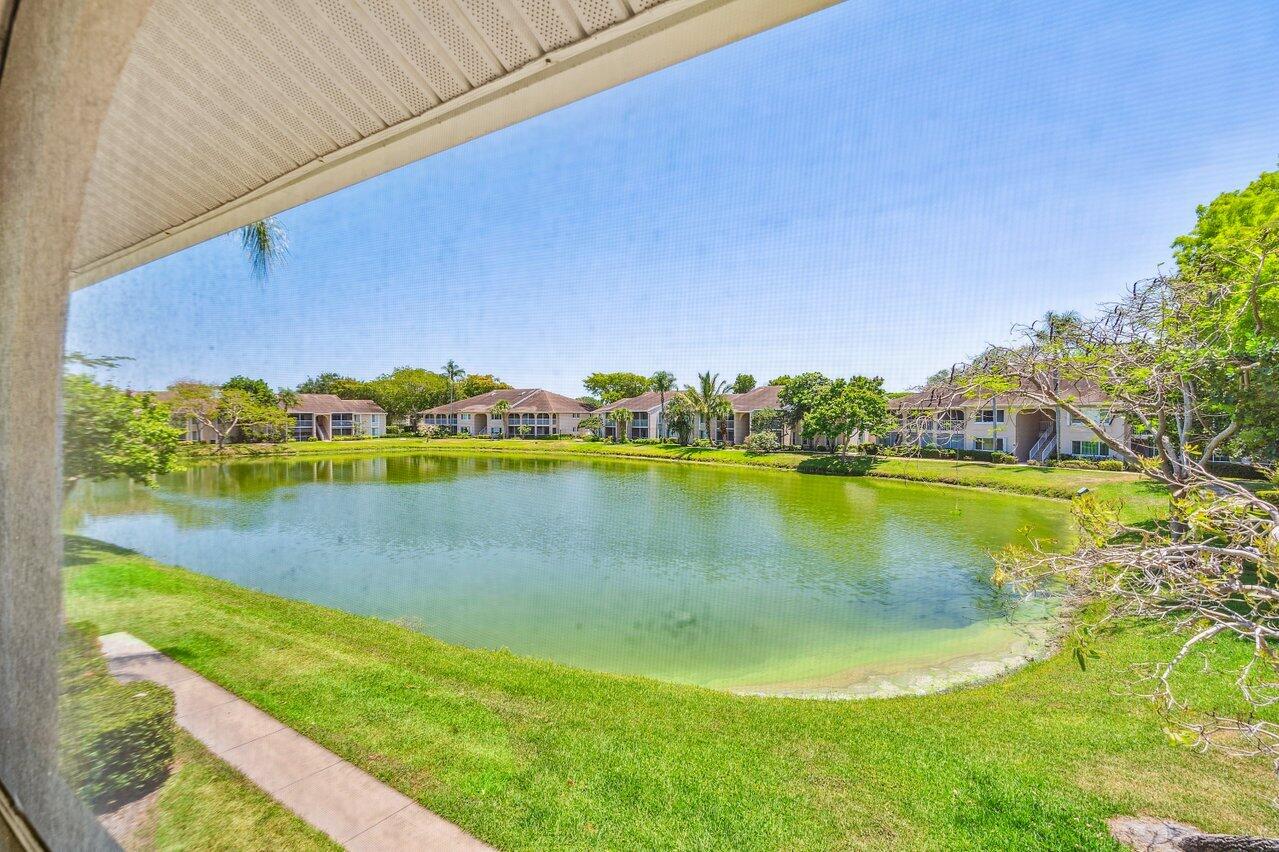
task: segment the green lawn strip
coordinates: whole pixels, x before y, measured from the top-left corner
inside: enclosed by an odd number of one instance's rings
[[[179,731],[176,746],[177,768],[160,789],[148,833],[153,836],[153,843],[146,843],[139,847],[163,850],[260,850],[266,852],[281,850],[333,850],[340,848],[321,832],[307,824],[183,731]]]
[[[826,454],[787,452],[754,455],[740,449],[689,447],[672,444],[617,444],[574,440],[386,438],[328,442],[303,442],[269,445],[235,444],[219,454],[204,446],[188,449],[188,457],[194,460],[227,460],[250,457],[447,452],[491,452],[530,455],[608,457],[721,464],[791,470],[815,474],[858,475],[984,488],[1067,500],[1083,487],[1123,502],[1128,520],[1144,521],[1165,511],[1166,490],[1132,473],[1018,465],[998,465],[985,462],[856,456],[845,460]]]
[[[594,673],[505,653],[453,647],[393,624],[261,594],[86,539],[69,537],[66,604],[70,618],[133,633],[479,836],[503,848],[941,848],[950,849],[1113,848],[1102,823],[1114,814],[1147,813],[1188,821],[1210,831],[1277,832],[1279,818],[1269,805],[1275,783],[1264,763],[1199,754],[1169,744],[1148,705],[1123,693],[1133,663],[1167,657],[1177,640],[1148,629],[1130,629],[1101,640],[1101,657],[1083,673],[1065,656],[1054,657],[986,686],[927,697],[855,702],[829,702],[738,697],[707,690]],[[1204,700],[1227,707],[1232,699],[1230,678],[1196,673],[1194,687]],[[1210,650],[1214,663],[1240,662],[1247,650],[1224,640]]]

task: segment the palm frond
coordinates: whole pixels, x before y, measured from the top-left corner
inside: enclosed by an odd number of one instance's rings
[[[253,276],[260,281],[265,281],[273,270],[280,265],[288,253],[287,237],[283,229],[272,216],[243,226],[240,230],[241,244],[249,261]]]

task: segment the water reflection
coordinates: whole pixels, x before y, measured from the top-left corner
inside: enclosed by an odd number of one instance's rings
[[[825,677],[850,667],[960,654],[1008,640],[1000,628],[1012,604],[989,585],[990,553],[1028,527],[1040,536],[1058,535],[1066,528],[1063,510],[1042,500],[889,482],[686,465],[432,454],[253,461],[196,467],[164,477],[156,490],[118,482],[91,484],[74,492],[66,513],[68,528],[240,584],[358,612],[405,621],[444,640],[472,646],[499,647],[594,668],[723,686]]]

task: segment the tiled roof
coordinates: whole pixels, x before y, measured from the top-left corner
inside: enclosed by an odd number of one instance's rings
[[[386,413],[383,408],[371,400],[351,400],[343,399],[331,394],[306,394],[298,393],[297,403],[287,408],[288,413],[330,414],[335,413]],[[174,392],[167,390],[152,392],[157,402],[172,402],[175,397]]]
[[[434,407],[421,413],[430,414],[487,413],[499,400],[505,400],[509,404],[511,412],[576,413],[588,413],[588,409],[578,401],[556,393],[542,389],[507,389],[491,391],[480,395]]]
[[[742,394],[725,393],[735,412],[745,413],[766,408],[779,408],[781,385],[765,385]],[[658,408],[661,402],[659,392],[650,391],[640,395],[624,399],[602,406],[596,410],[596,414],[604,414],[615,409],[623,407],[633,411],[648,411]],[[676,391],[668,391],[666,395],[667,402]]]
[[[386,413],[383,408],[371,400],[354,400],[344,399],[331,394],[308,394],[298,393],[297,398],[297,403],[288,407],[287,412],[293,413],[331,414],[336,413]]]
[[[757,387],[745,393],[728,395],[735,411],[742,412],[749,412],[767,408],[781,408],[780,393],[782,389],[782,385],[766,385]]]
[[[619,408],[625,408],[632,411],[648,411],[661,407],[661,393],[654,391],[649,391],[637,396],[622,399],[600,406],[594,413],[599,414],[607,413]],[[667,403],[677,391],[673,390],[665,393]]]
[[[990,405],[991,396],[968,396],[961,388],[947,383],[927,387],[917,392],[890,400],[890,408],[901,409],[959,408]],[[1060,392],[1079,404],[1092,405],[1108,402],[1108,398],[1095,383],[1081,381],[1075,382],[1063,381]],[[1019,391],[997,394],[994,401],[997,406],[1041,406],[1040,402]]]

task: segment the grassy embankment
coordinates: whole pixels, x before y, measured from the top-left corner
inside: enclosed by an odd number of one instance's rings
[[[1264,763],[1203,755],[1169,744],[1148,704],[1125,693],[1134,663],[1168,656],[1176,640],[1158,631],[1132,628],[1101,639],[1101,657],[1082,673],[1066,655],[1039,662],[997,682],[941,695],[856,702],[830,702],[740,697],[708,690],[589,672],[503,653],[454,647],[393,624],[265,595],[147,559],[131,552],[74,537],[68,539],[67,616],[133,633],[479,836],[503,848],[928,848],[963,849],[1113,848],[1103,821],[1115,814],[1147,813],[1183,820],[1209,830],[1275,833],[1274,780]],[[203,804],[202,776],[191,774],[167,817],[214,838],[242,806],[233,802]],[[1233,692],[1227,677],[1210,676],[1194,665],[1189,686],[1207,705],[1230,708]],[[1241,661],[1245,648],[1222,642],[1211,650],[1216,664]],[[199,769],[217,781],[217,766]]]
[[[179,729],[176,742],[174,771],[160,788],[149,818],[140,826],[126,848],[140,850],[212,849],[259,850],[335,850],[340,848],[326,836],[301,820],[185,732]]]
[[[616,444],[575,440],[381,438],[328,442],[303,442],[268,445],[240,444],[229,446],[219,453],[209,446],[187,447],[187,457],[193,460],[229,460],[258,457],[304,457],[314,455],[475,452],[603,458],[608,457],[760,467],[814,474],[866,476],[984,488],[1066,500],[1085,487],[1106,497],[1123,501],[1130,520],[1143,520],[1162,512],[1167,498],[1164,489],[1132,473],[1018,465],[997,465],[984,462],[857,456],[845,459],[821,453],[787,452],[752,454],[740,449],[681,446],[677,444]]]

